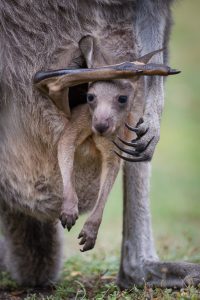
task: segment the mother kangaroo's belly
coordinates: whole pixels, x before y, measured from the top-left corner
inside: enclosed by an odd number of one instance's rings
[[[92,139],[93,138],[88,138],[83,144],[78,147],[75,153],[74,166],[74,171],[75,189],[77,193],[79,201],[79,212],[81,213],[92,209],[96,202],[98,195],[100,184],[100,178],[102,163],[101,159],[101,155],[99,151],[96,147]]]

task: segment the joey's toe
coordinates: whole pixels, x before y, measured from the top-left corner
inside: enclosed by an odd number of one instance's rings
[[[82,252],[83,252],[93,249],[95,245],[96,239],[96,235],[94,235],[90,232],[85,232],[87,231],[82,230],[78,237],[78,239],[80,239],[79,245],[83,245],[83,248],[79,250]]]
[[[61,211],[60,220],[63,227],[68,229],[69,232],[74,225],[75,225],[76,221],[78,218],[78,213],[76,212],[67,212],[63,211],[62,213]]]

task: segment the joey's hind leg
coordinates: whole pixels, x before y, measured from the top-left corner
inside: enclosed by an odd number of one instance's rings
[[[61,255],[60,224],[51,223],[49,222],[43,223],[29,216],[23,215],[25,214],[10,211],[8,207],[4,208],[1,212],[1,224],[5,242],[4,246],[6,250],[5,254],[4,263],[8,272],[10,273],[12,278],[20,284],[30,286],[37,286],[50,284],[58,279],[61,263]]]
[[[73,192],[70,188],[64,192],[64,196],[62,205],[61,210],[60,217],[61,223],[64,228],[67,227],[67,228],[69,232],[73,225],[75,225],[76,221],[78,218],[79,213],[78,212],[78,198],[75,191]]]
[[[73,181],[74,175],[74,158],[75,152],[78,146],[82,144],[84,141],[91,133],[90,115],[89,111],[88,106],[84,105],[77,107],[79,108],[74,109],[71,118],[69,122],[66,122],[66,125],[63,134],[60,139],[58,145],[58,160],[63,182],[63,204],[61,210],[60,219],[62,224],[65,229],[66,226],[69,231],[75,223],[78,218],[79,213],[78,210],[78,199],[77,194],[75,190],[75,185]]]
[[[58,160],[63,182],[63,200],[61,208],[60,217],[61,223],[64,228],[67,227],[68,231],[72,228],[78,218],[78,198],[72,181],[73,173],[74,154],[75,150],[75,142],[77,133],[75,129],[71,128],[69,123],[66,128],[59,142],[58,147]]]
[[[101,177],[100,187],[98,197],[94,208],[90,215],[86,221],[80,233],[78,238],[81,239],[79,244],[83,246],[82,252],[94,248],[100,224],[101,224],[104,208],[109,194],[111,190],[119,170],[120,163],[118,157],[113,154],[112,150],[107,147],[107,151],[103,151],[107,153],[102,153],[103,159]]]

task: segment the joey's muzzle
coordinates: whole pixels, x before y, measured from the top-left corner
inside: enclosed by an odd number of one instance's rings
[[[103,123],[98,123],[94,125],[93,124],[93,129],[97,132],[95,133],[104,134],[109,131],[109,123],[108,121]]]

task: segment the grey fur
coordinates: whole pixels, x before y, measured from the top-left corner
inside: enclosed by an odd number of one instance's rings
[[[199,265],[184,263],[159,262],[154,246],[151,227],[151,217],[149,205],[149,191],[150,163],[126,163],[124,173],[124,201],[123,224],[123,237],[120,268],[118,276],[118,283],[121,288],[126,288],[130,287],[134,284],[141,285],[145,283],[150,286],[159,287],[183,287],[188,284],[198,285],[200,281],[200,270]],[[141,0],[137,2],[134,21],[136,33],[136,39],[142,55],[155,49],[159,49],[165,47],[165,51],[156,56],[151,60],[160,63],[167,63],[168,53],[168,42],[171,25],[171,5],[173,1],[150,0],[150,1]],[[146,145],[154,135],[154,143],[150,145],[144,153],[151,159],[156,145],[159,139],[160,129],[160,121],[163,108],[164,98],[163,78],[157,76],[153,78],[146,78],[144,84],[143,93],[146,102],[143,117],[144,121],[139,127],[142,132],[149,128],[148,132],[139,141],[138,146]]]
[[[54,252],[49,252],[49,260],[46,253],[37,247],[37,241],[29,242],[31,236],[36,237],[34,223],[38,225],[37,240],[42,240],[46,232],[45,244],[47,253],[49,245],[47,241],[59,240],[56,227],[55,220],[59,215],[60,208],[62,201],[62,182],[57,159],[57,144],[64,127],[63,115],[50,100],[32,88],[32,79],[35,72],[44,69],[53,69],[76,64],[77,59],[80,55],[78,43],[81,38],[95,30],[94,36],[100,27],[100,30],[110,26],[113,12],[120,22],[127,18],[131,19],[131,1],[128,8],[118,10],[118,6],[113,3],[114,7],[106,6],[106,2],[101,1],[99,5],[93,1],[70,1],[54,0],[46,2],[23,0],[17,2],[1,0],[0,5],[0,39],[1,43],[0,52],[0,75],[1,81],[0,85],[1,95],[0,104],[1,108],[0,129],[1,142],[0,147],[0,195],[1,201],[0,206],[2,226],[8,250],[4,259],[4,264],[18,282],[32,285],[47,284],[58,277],[60,262],[60,242],[58,242]],[[37,275],[36,265],[40,266],[41,276]],[[81,209],[88,209],[89,204]],[[102,20],[106,19],[106,26]],[[83,185],[82,190],[87,189]],[[39,223],[43,229],[41,232]],[[51,236],[48,228],[51,228]]]
[[[0,265],[4,265],[11,274],[19,283],[32,285],[47,284],[58,278],[61,257],[60,242],[56,220],[59,214],[62,201],[62,182],[57,159],[57,145],[65,124],[63,115],[50,100],[32,88],[32,76],[39,70],[55,69],[71,66],[77,66],[80,61],[80,52],[78,43],[81,38],[89,34],[94,36],[99,42],[105,46],[102,50],[107,64],[131,60],[140,55],[136,52],[147,53],[167,44],[167,32],[166,25],[170,23],[169,8],[172,1],[162,0],[77,0],[69,1],[63,0],[39,1],[21,0],[17,1],[9,0],[0,0],[0,11],[0,118],[0,206],[1,220],[4,237],[4,246],[7,250],[6,255],[0,259]],[[142,164],[127,165],[125,175],[125,207],[136,207],[136,211],[131,209],[127,220],[127,210],[124,208],[124,229],[123,254],[119,280],[121,286],[128,286],[142,281],[148,258],[153,261],[157,259],[154,249],[151,235],[150,215],[148,205],[147,166]],[[150,126],[150,130],[143,140],[145,144],[152,136],[156,136],[154,145],[148,150],[148,156],[152,157],[156,143],[159,138],[159,122],[163,104],[163,79],[154,78],[146,80],[145,87],[146,101],[143,126]],[[135,185],[126,179],[129,172],[135,181]],[[158,265],[153,264],[150,269],[154,272]],[[158,61],[164,61],[161,53]],[[141,203],[141,207],[137,210],[137,203]],[[130,250],[126,256],[127,244]],[[133,221],[137,226],[133,228]],[[79,174],[80,178],[85,174]],[[89,205],[81,209],[87,209]],[[6,253],[1,250],[0,254]]]
[[[62,182],[57,159],[57,144],[64,127],[63,115],[50,100],[32,88],[32,79],[35,72],[44,69],[54,69],[76,64],[77,59],[80,55],[78,43],[82,37],[92,32],[96,35],[108,28],[106,35],[111,33],[112,27],[117,28],[116,22],[127,24],[127,20],[131,21],[133,11],[131,1],[125,1],[127,7],[120,4],[120,11],[118,4],[106,5],[106,1],[99,3],[92,1],[70,1],[54,0],[46,2],[23,0],[17,2],[1,0],[0,5],[0,38],[1,44],[0,51],[1,105],[0,132],[1,139],[0,148],[0,159],[1,163],[0,174],[1,222],[4,229],[5,242],[9,247],[4,263],[11,274],[18,282],[35,285],[47,283],[53,279],[57,278],[60,264],[55,262],[53,258],[57,257],[56,261],[60,259],[59,241],[50,260],[45,259],[45,253],[38,250],[36,245],[26,242],[27,236],[24,231],[29,232],[29,236],[35,235],[35,230],[31,221],[40,222],[49,237],[48,229],[42,224],[52,222],[58,217],[62,200]],[[32,277],[27,276],[36,261],[40,261],[40,269],[46,270],[44,275],[39,278],[34,271]],[[56,226],[50,239],[56,240]],[[123,51],[120,55],[119,61],[123,61]],[[38,241],[42,233],[38,229]],[[81,209],[88,209],[89,204]],[[3,211],[9,211],[7,216]],[[17,229],[13,229],[18,222]],[[82,191],[87,187],[83,186]]]

